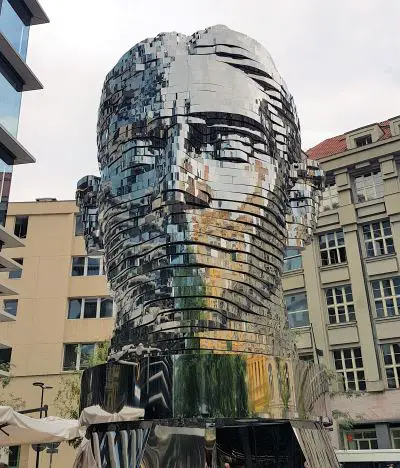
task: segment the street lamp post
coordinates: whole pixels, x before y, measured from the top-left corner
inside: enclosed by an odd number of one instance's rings
[[[51,389],[54,387],[47,385],[46,385],[42,382],[35,382],[31,385],[42,388],[41,389],[41,393],[40,410],[40,420],[42,417],[43,406],[44,398],[44,391],[47,389]],[[39,455],[40,451],[38,450],[36,450],[36,468],[39,468]]]

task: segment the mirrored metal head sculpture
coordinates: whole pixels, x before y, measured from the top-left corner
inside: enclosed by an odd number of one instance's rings
[[[100,235],[92,228],[93,239],[104,242],[107,273],[115,298],[117,317],[113,346],[115,350],[126,344],[144,344],[178,353],[198,350],[265,353],[283,356],[292,353],[293,345],[287,334],[281,290],[281,277],[285,245],[301,245],[309,241],[315,224],[322,176],[319,170],[301,151],[298,119],[293,101],[268,52],[253,39],[222,26],[214,26],[189,36],[176,33],[163,33],[139,43],[127,52],[107,76],[104,84],[98,118],[98,156],[102,179],[81,179],[78,194],[82,205],[90,208],[89,198],[94,194],[99,212]]]
[[[188,36],[167,32],[139,43],[126,53],[106,77],[101,100],[98,123],[98,156],[102,178],[87,176],[78,183],[77,200],[84,215],[88,251],[104,248],[106,268],[117,312],[109,363],[84,370],[82,381],[81,408],[100,406],[113,414],[128,406],[144,408],[144,422],[92,427],[93,452],[100,465],[118,459],[116,466],[154,466],[237,466],[265,466],[276,459],[289,466],[304,466],[304,459],[316,467],[339,466],[320,423],[306,422],[304,426],[264,420],[326,416],[327,381],[319,373],[318,367],[296,360],[284,310],[281,282],[285,246],[300,246],[310,241],[315,224],[323,175],[301,150],[298,120],[293,101],[268,52],[256,41],[222,26],[215,26]]]

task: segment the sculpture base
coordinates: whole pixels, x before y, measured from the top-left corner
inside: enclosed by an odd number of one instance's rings
[[[319,423],[307,421],[265,421],[249,420],[214,420],[196,422],[188,420],[173,421],[162,420],[129,422],[91,426],[87,434],[91,438],[93,455],[98,466],[107,466],[117,468],[229,468],[248,468],[281,467],[304,468],[306,461],[309,467],[318,468],[339,467],[335,454],[329,442],[327,433]]]
[[[296,359],[254,354],[208,354],[167,355],[147,356],[138,358],[132,365],[110,362],[87,369],[83,372],[81,391],[81,411],[88,407],[99,405],[108,413],[118,413],[123,406],[145,409],[144,417],[148,420],[163,419],[261,418],[277,420],[284,419],[316,419],[329,415],[326,397],[328,393],[328,383],[326,377],[319,367]]]

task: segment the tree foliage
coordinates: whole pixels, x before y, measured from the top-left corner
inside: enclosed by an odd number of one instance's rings
[[[78,371],[66,375],[61,378],[61,386],[57,393],[54,404],[60,417],[70,419],[78,419],[80,415],[79,413],[81,381],[82,371]],[[109,346],[109,342],[105,341],[97,344],[92,357],[83,363],[85,368],[90,367],[104,363],[107,361]]]
[[[0,363],[0,406],[9,406],[18,411],[24,408],[25,402],[21,397],[17,396],[13,393],[8,391],[8,387],[12,380],[13,376],[11,370],[12,366],[8,363]]]

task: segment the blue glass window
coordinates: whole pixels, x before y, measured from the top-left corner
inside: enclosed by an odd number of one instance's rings
[[[13,168],[11,159],[5,151],[0,149],[0,224],[4,226],[8,207],[9,196],[12,176],[12,170]]]
[[[29,13],[20,5],[18,14],[11,5],[8,0],[2,0],[0,15],[0,30],[24,61],[26,58],[28,41],[29,31]]]
[[[309,324],[309,320],[307,298],[306,293],[299,293],[285,296],[285,299],[288,317],[289,327],[294,328],[308,326]]]
[[[291,247],[286,248],[286,250],[284,260],[284,270],[285,272],[295,270],[302,269],[302,260],[301,251],[299,248]]]
[[[17,91],[3,75],[4,74],[0,73],[0,122],[6,129],[9,133],[15,137],[17,134],[20,110],[21,98],[21,93]]]

